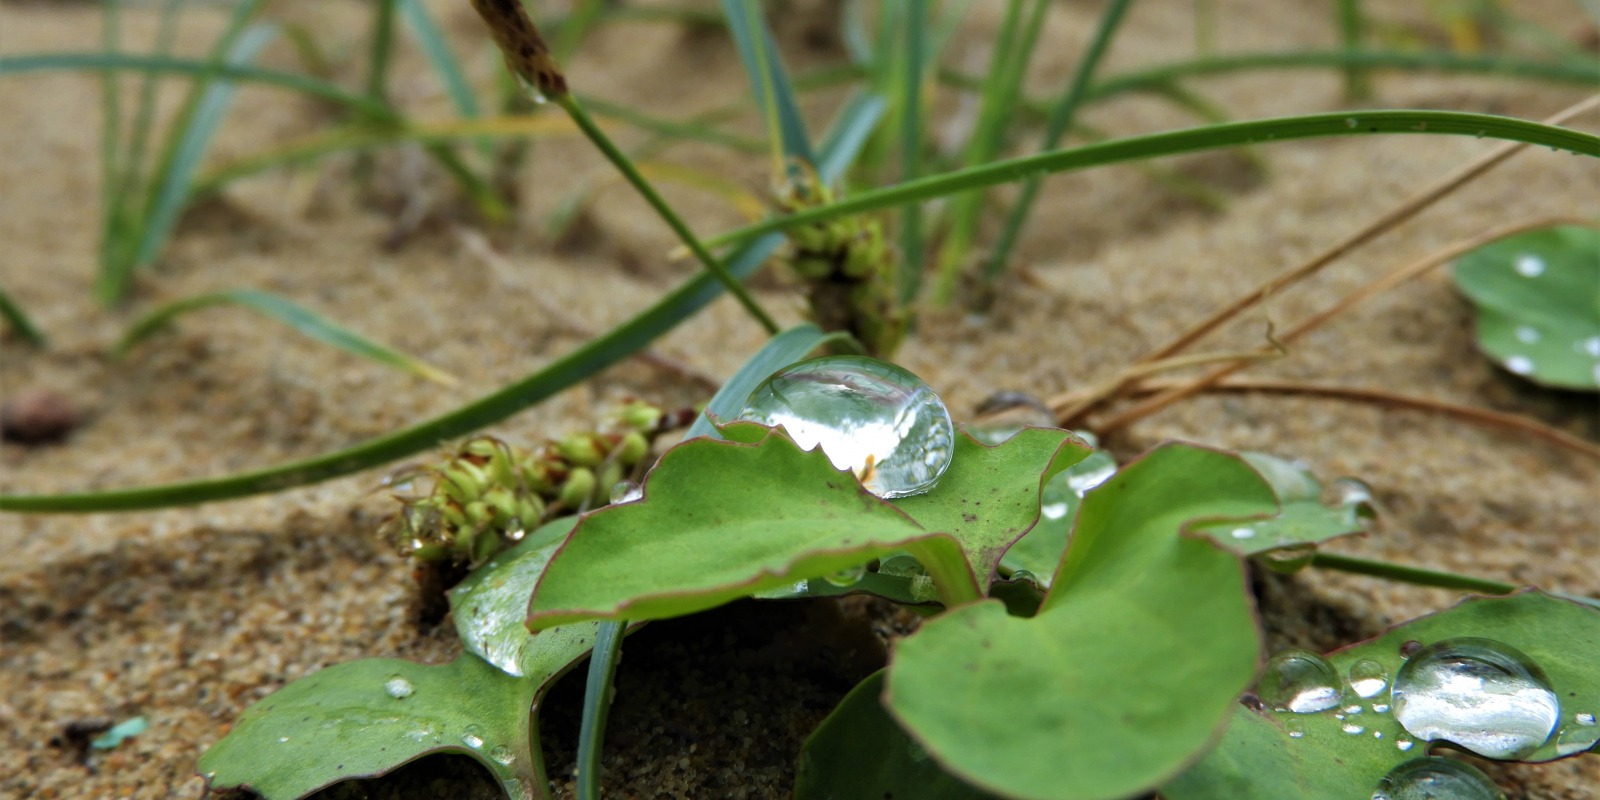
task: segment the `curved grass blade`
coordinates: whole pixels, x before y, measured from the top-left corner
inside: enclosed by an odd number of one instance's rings
[[[459,116],[470,118],[479,117],[481,111],[475,95],[448,43],[423,4],[420,0],[398,0],[398,10],[442,83]]]
[[[156,332],[168,326],[175,318],[194,311],[220,305],[233,305],[243,307],[273,319],[308,337],[369,360],[441,383],[452,384],[457,381],[454,377],[417,359],[366,338],[282,296],[257,290],[237,289],[186,298],[161,306],[134,322],[112,351],[118,358]]]
[[[1369,110],[1244,121],[1147,135],[996,162],[851,195],[829,205],[811,208],[730,231],[705,241],[706,246],[715,247],[741,242],[772,232],[897,205],[1025,179],[1041,174],[1066,172],[1122,162],[1275,141],[1375,134],[1454,135],[1522,142],[1600,158],[1600,136],[1519,119],[1474,113],[1416,110]]]
[[[47,344],[47,338],[20,307],[16,305],[7,292],[0,288],[0,316],[17,335],[30,344],[41,348]]]
[[[825,176],[840,176],[861,152],[884,115],[887,105],[883,98],[867,92],[855,92],[848,98],[819,145],[821,161],[817,165],[819,173]]]
[[[720,286],[709,275],[694,276],[631,319],[533,373],[475,401],[417,425],[340,450],[274,467],[213,479],[96,493],[56,495],[0,495],[0,511],[63,513],[134,510],[225,500],[309,484],[360,471],[437,446],[440,442],[499,421],[540,402],[635,353],[710,303],[720,294]],[[738,279],[754,273],[784,240],[779,234],[760,237],[727,259],[727,270]],[[824,180],[835,180],[840,176],[827,170],[829,164],[845,168],[825,150],[821,172]]]
[[[789,77],[780,60],[778,51],[758,4],[749,0],[721,0],[721,4],[737,49],[750,81],[758,107],[763,109],[769,126],[769,135],[785,159],[795,159],[814,167],[817,162]]]
[[[1600,612],[1532,590],[1505,597],[1469,599],[1450,609],[1403,623],[1378,637],[1327,655],[1342,677],[1359,661],[1376,662],[1385,684],[1366,699],[1347,689],[1347,705],[1316,713],[1299,714],[1238,706],[1222,741],[1203,760],[1161,790],[1162,796],[1176,800],[1269,800],[1288,797],[1327,800],[1369,795],[1388,770],[1426,753],[1430,743],[1413,739],[1393,716],[1390,681],[1402,662],[1402,645],[1409,640],[1427,644],[1458,637],[1484,637],[1505,643],[1533,658],[1545,672],[1560,700],[1561,712],[1552,737],[1524,760],[1546,761],[1592,750],[1600,739],[1600,727],[1585,724],[1576,717],[1600,707],[1600,679],[1593,667],[1600,659]],[[1358,714],[1347,713],[1351,705],[1361,708]]]

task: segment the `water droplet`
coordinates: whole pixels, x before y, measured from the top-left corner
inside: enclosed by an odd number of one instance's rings
[[[1305,735],[1303,722],[1300,719],[1292,717],[1284,721],[1284,726],[1287,733],[1290,738],[1301,738]]]
[[[1286,710],[1298,713],[1314,713],[1336,707],[1342,693],[1341,681],[1335,668],[1319,655],[1303,650],[1288,650],[1275,655],[1269,660],[1256,692],[1263,702],[1275,710]]]
[[[1255,529],[1250,527],[1236,527],[1231,532],[1231,536],[1235,539],[1242,540],[1252,538],[1256,535]]]
[[[1373,735],[1374,739],[1378,739],[1380,740],[1385,737],[1383,731],[1379,730],[1374,730]]]
[[[390,677],[384,684],[384,690],[391,697],[395,699],[405,699],[415,694],[415,687],[403,676],[396,674]]]
[[[1260,562],[1275,572],[1287,574],[1297,572],[1310,564],[1315,556],[1316,548],[1314,544],[1301,544],[1267,551],[1260,556]]]
[[[868,490],[886,499],[929,491],[952,462],[955,431],[946,406],[924,381],[903,368],[870,358],[855,356],[830,356],[800,362],[775,373],[753,392],[738,418],[775,427],[782,426],[799,446],[808,450],[820,446],[836,468],[854,471]]]
[[[1505,364],[1506,368],[1512,372],[1521,375],[1531,374],[1535,369],[1535,364],[1530,358],[1520,355],[1515,355],[1506,359]]]
[[[496,745],[491,749],[489,754],[492,759],[503,766],[509,766],[513,763],[514,757],[510,748],[504,745]]]
[[[1386,713],[1390,710],[1390,706],[1385,703],[1372,704],[1372,711],[1376,713]]]
[[[1577,713],[1570,724],[1563,726],[1557,733],[1555,747],[1558,755],[1565,756],[1590,750],[1600,741],[1600,728],[1597,724],[1595,715],[1591,713]]]
[[[1396,743],[1397,749],[1403,752],[1411,750],[1415,744],[1415,740],[1403,734],[1397,738]]]
[[[1358,735],[1366,731],[1364,727],[1353,722],[1347,722],[1341,726],[1341,730],[1345,733],[1351,735]]]
[[[1544,260],[1536,254],[1521,254],[1515,258],[1514,267],[1518,274],[1530,278],[1537,277],[1543,274],[1546,268]]]
[[[632,502],[642,499],[644,495],[642,489],[638,484],[631,481],[623,480],[613,485],[610,491],[609,498],[611,505],[618,505]]]
[[[1580,343],[1581,349],[1588,355],[1596,358],[1600,358],[1600,336],[1586,338]]]
[[[1117,471],[1117,464],[1111,456],[1103,451],[1096,451],[1082,461],[1069,468],[1064,472],[1068,486],[1079,496],[1109,480]]]
[[[473,750],[477,750],[483,747],[484,741],[480,736],[481,731],[477,725],[467,725],[461,739],[462,743]]]
[[[1021,582],[1025,581],[1038,586],[1040,582],[1036,575],[1031,571],[1024,569],[1017,569],[1011,573],[1010,580],[1014,582]]]
[[[277,738],[277,742],[281,744],[289,742],[290,738],[286,736],[281,736]]]
[[[1357,715],[1363,713],[1364,710],[1362,706],[1358,704],[1350,705],[1343,708],[1343,712],[1347,715]]]
[[[1069,508],[1069,504],[1065,502],[1057,502],[1045,505],[1041,507],[1041,515],[1045,518],[1051,520],[1058,520],[1064,518],[1068,512]]]
[[[824,580],[831,585],[842,588],[852,586],[859,582],[864,576],[866,571],[864,566],[856,566],[838,571],[824,576]]]
[[[1380,781],[1372,796],[1372,800],[1498,800],[1502,795],[1491,781],[1474,767],[1458,761],[1440,757],[1426,757],[1405,762],[1392,770]]]
[[[1536,329],[1530,326],[1519,326],[1515,328],[1514,335],[1521,342],[1527,344],[1533,344],[1539,342],[1541,338],[1540,332]]]
[[[1401,667],[1394,681],[1393,700],[1396,718],[1409,733],[1422,740],[1445,739],[1489,758],[1514,759],[1533,751],[1550,737],[1560,716],[1559,702],[1539,667],[1529,657],[1502,643],[1480,637],[1443,640],[1421,650]]]
[[[1371,659],[1361,659],[1350,666],[1349,677],[1349,682],[1352,689],[1357,695],[1363,698],[1371,698],[1376,696],[1387,687],[1388,675],[1386,668],[1378,661]]]
[[[1359,125],[1359,121],[1354,118],[1346,118],[1344,121],[1345,126],[1350,129],[1356,129]]]

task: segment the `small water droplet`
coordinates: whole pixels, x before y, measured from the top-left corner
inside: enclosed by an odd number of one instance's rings
[[[1515,759],[1535,750],[1550,737],[1560,717],[1559,701],[1536,663],[1510,646],[1484,638],[1460,638],[1441,641],[1422,649],[1399,669],[1392,691],[1396,719],[1411,735],[1423,740],[1447,740],[1488,758]]]
[[[1512,372],[1521,375],[1531,374],[1535,369],[1535,364],[1530,358],[1520,355],[1515,355],[1506,359],[1505,364],[1506,368]]]
[[[1261,555],[1260,562],[1275,572],[1287,574],[1296,572],[1308,566],[1314,558],[1316,553],[1316,548],[1314,544],[1300,544],[1267,551]]]
[[[1540,332],[1536,329],[1530,326],[1519,326],[1515,328],[1514,335],[1521,342],[1527,344],[1534,344],[1540,341],[1541,337]]]
[[[1358,704],[1353,704],[1343,708],[1343,712],[1348,715],[1357,715],[1363,713],[1364,710],[1362,706]]]
[[[837,571],[824,576],[824,580],[831,585],[842,588],[853,586],[863,578],[866,571],[864,566],[856,566]]]
[[[1556,736],[1555,748],[1558,755],[1565,756],[1590,750],[1600,741],[1600,728],[1597,724],[1595,715],[1591,713],[1578,713],[1573,716],[1572,722],[1559,730]]]
[[[609,496],[610,504],[617,505],[633,502],[642,499],[644,495],[642,489],[638,484],[631,481],[624,480],[617,483],[611,487]]]
[[[1600,358],[1600,336],[1585,338],[1580,344],[1581,349],[1588,355],[1596,358]]]
[[[1384,733],[1380,730],[1376,730],[1372,732],[1375,739],[1380,739],[1384,738]]]
[[[1336,720],[1342,720],[1346,719],[1346,715],[1342,712],[1338,712],[1333,715]]]
[[[1065,502],[1049,503],[1041,507],[1041,513],[1044,518],[1051,520],[1058,520],[1064,518],[1068,512],[1069,508],[1069,504]]]
[[[1113,476],[1117,470],[1117,464],[1111,456],[1103,451],[1096,451],[1081,462],[1067,469],[1064,473],[1069,488],[1081,497],[1088,491],[1102,484]]]
[[[396,674],[386,680],[384,687],[385,692],[394,699],[405,699],[415,694],[415,687],[403,676]]]
[[[1275,710],[1286,710],[1298,713],[1315,713],[1338,706],[1343,687],[1337,672],[1322,656],[1303,650],[1289,650],[1274,655],[1268,662],[1256,692],[1263,702]]]
[[[1403,752],[1411,750],[1415,744],[1415,740],[1403,734],[1397,738],[1396,743],[1397,749]]]
[[[1405,762],[1392,770],[1380,781],[1372,796],[1373,800],[1497,800],[1502,797],[1495,785],[1477,769],[1462,762],[1440,757],[1425,757]]]
[[[1036,575],[1031,571],[1024,569],[1017,569],[1011,573],[1010,580],[1016,582],[1021,582],[1025,581],[1033,584],[1037,586],[1040,582]]]
[[[473,750],[477,750],[483,747],[484,741],[481,736],[481,729],[476,725],[467,725],[461,737],[462,743]]]
[[[1345,126],[1349,129],[1356,129],[1359,125],[1359,121],[1355,118],[1346,118],[1344,121]]]
[[[782,426],[801,448],[809,450],[820,446],[836,468],[854,471],[869,491],[886,498],[919,494],[930,490],[951,463],[954,447],[954,428],[944,403],[925,382],[907,370],[886,362],[859,356],[829,356],[800,362],[772,375],[753,392],[737,418],[775,427]]]
[[[1231,536],[1235,539],[1243,540],[1253,538],[1256,534],[1255,528],[1250,527],[1238,527],[1231,530]]]
[[[1387,713],[1390,709],[1390,705],[1383,703],[1379,703],[1372,706],[1372,711],[1376,713]]]
[[[1596,716],[1591,713],[1577,713],[1574,718],[1574,722],[1581,726],[1597,726]]]
[[[1305,735],[1303,722],[1298,718],[1292,717],[1284,721],[1284,726],[1287,733],[1290,738],[1301,738]]]
[[[1347,722],[1341,726],[1341,729],[1344,733],[1352,735],[1358,735],[1366,731],[1364,727],[1353,722]]]
[[[1376,696],[1387,687],[1388,675],[1386,668],[1378,661],[1371,659],[1361,659],[1352,664],[1349,673],[1349,682],[1352,689],[1357,695],[1363,698],[1371,698]]]
[[[281,736],[276,740],[281,744],[286,743],[290,741],[290,738],[286,736]]]
[[[514,757],[510,748],[504,745],[496,745],[491,749],[489,754],[492,759],[503,766],[509,766],[513,763]]]
[[[1546,264],[1540,256],[1528,252],[1517,256],[1514,262],[1514,267],[1518,274],[1530,278],[1537,277],[1543,274],[1546,268]]]

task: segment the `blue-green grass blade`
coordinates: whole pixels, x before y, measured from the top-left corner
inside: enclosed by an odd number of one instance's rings
[[[148,149],[151,131],[154,126],[158,84],[157,75],[147,73],[143,77],[124,164],[125,168],[118,181],[117,193],[124,198],[130,198],[140,193],[144,178],[143,172],[149,156]],[[161,8],[154,51],[161,56],[170,55],[176,32],[183,0],[165,0]]]
[[[159,307],[134,322],[113,350],[115,356],[120,357],[153,334],[169,326],[176,318],[192,312],[217,306],[238,306],[255,312],[281,323],[303,335],[374,362],[443,383],[454,383],[455,379],[447,373],[415,358],[367,338],[282,296],[258,290],[237,289],[185,298]]]
[[[790,79],[780,60],[778,51],[758,5],[750,0],[720,0],[742,62],[750,79],[758,107],[763,109],[769,123],[769,135],[776,138],[784,158],[798,160],[814,166],[818,160],[812,148]]]
[[[0,289],[0,316],[15,333],[25,341],[37,347],[42,347],[48,344],[47,338],[43,332],[3,289]]]
[[[995,162],[852,195],[832,204],[758,222],[708,239],[706,245],[714,247],[729,245],[788,228],[1033,177],[1139,160],[1254,144],[1316,138],[1379,134],[1448,135],[1520,142],[1600,158],[1600,136],[1515,118],[1462,112],[1422,110],[1369,110],[1252,120],[1145,135]]]
[[[154,260],[177,221],[189,195],[189,185],[237,90],[236,84],[223,79],[204,88],[193,114],[180,132],[153,185],[154,194],[142,221],[139,242],[132,261],[133,266],[147,264]],[[228,64],[239,65],[250,63],[276,32],[270,26],[253,26],[244,32],[229,49],[225,59]]]
[[[119,190],[122,173],[121,128],[122,107],[121,98],[121,72],[105,71],[101,73],[101,101],[102,123],[100,142],[101,223],[97,285],[97,294],[104,303],[116,297],[116,282],[113,278],[117,254],[121,249],[123,221],[128,211],[126,200]],[[102,53],[89,55],[109,59],[119,58],[121,31],[120,0],[102,0]],[[0,59],[0,74],[4,74],[5,59]]]
[[[928,28],[927,3],[923,0],[907,0],[903,22],[901,69],[896,80],[900,101],[897,111],[899,127],[900,181],[905,182],[921,178],[925,121],[922,102],[927,46],[926,35]],[[923,262],[922,209],[920,203],[911,202],[902,207],[899,234],[901,252],[897,278],[898,300],[903,305],[909,305],[920,291]]]
[[[1078,64],[1069,87],[1051,111],[1047,122],[1042,151],[1056,150],[1072,124],[1077,111],[1087,93],[1090,82],[1132,0],[1113,0],[1102,13],[1089,47]],[[1002,232],[987,258],[983,271],[985,280],[992,283],[1002,272],[1028,218],[1042,183],[1042,178],[1034,177],[1025,182],[1018,198],[1008,213]]]
[[[627,358],[711,303],[722,291],[713,277],[701,272],[633,318],[539,370],[477,400],[416,425],[351,447],[274,467],[213,479],[96,493],[56,495],[0,495],[0,511],[43,513],[76,513],[139,510],[217,501],[282,490],[343,476],[408,456],[507,418],[554,395]],[[784,241],[779,233],[759,237],[726,260],[728,272],[741,279],[753,274]],[[823,180],[837,180],[839,175],[822,171]]]
[[[692,424],[684,438],[703,436],[719,439],[723,438],[714,424],[732,420],[742,411],[749,396],[764,380],[779,370],[802,359],[818,347],[836,338],[840,338],[841,334],[827,334],[812,323],[804,323],[785,330],[768,340],[715,394],[703,412]]]
[[[817,166],[820,174],[834,180],[841,176],[860,154],[884,115],[887,105],[881,97],[867,92],[856,92],[851,95],[824,136],[820,146],[821,160]]]

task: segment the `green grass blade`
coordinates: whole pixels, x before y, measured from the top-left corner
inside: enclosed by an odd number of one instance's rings
[[[831,181],[841,176],[860,154],[883,117],[887,105],[882,98],[870,93],[859,92],[851,95],[826,133],[820,145],[821,159],[817,166],[820,173]]]
[[[1071,126],[1077,111],[1087,92],[1091,79],[1132,1],[1113,0],[1102,14],[1089,47],[1078,65],[1068,89],[1051,111],[1046,127],[1043,152],[1056,149]],[[987,258],[983,271],[985,280],[991,283],[999,277],[1028,217],[1043,180],[1036,177],[1025,182],[1020,195],[1010,211],[996,245]]]
[[[373,31],[369,47],[367,80],[365,88],[367,96],[376,103],[389,106],[387,87],[392,51],[396,6],[400,0],[375,0]]]
[[[96,493],[56,495],[0,495],[0,511],[40,513],[75,513],[138,510],[232,499],[320,482],[390,462],[434,447],[441,442],[499,422],[554,395],[627,358],[708,305],[720,294],[721,288],[711,276],[699,273],[633,318],[539,370],[492,393],[430,420],[344,449],[274,467],[213,479]],[[741,279],[754,273],[785,240],[778,233],[759,237],[726,260],[728,272]],[[835,180],[840,176],[823,171],[824,180]],[[823,164],[830,163],[825,149]]]
[[[47,338],[28,316],[11,298],[4,290],[0,288],[0,315],[14,332],[28,343],[37,347],[44,347],[47,343]]]
[[[1276,141],[1371,134],[1452,135],[1528,143],[1582,155],[1600,157],[1600,136],[1515,118],[1460,112],[1421,110],[1369,110],[1252,120],[1132,137],[1070,149],[1005,160],[852,195],[834,203],[755,223],[706,240],[707,247],[719,247],[801,225],[1049,174],[1078,170],[1123,162]]]
[[[191,312],[220,305],[231,305],[245,308],[277,321],[312,339],[325,343],[372,361],[442,383],[455,383],[452,376],[415,358],[366,338],[282,296],[257,290],[238,289],[186,298],[161,306],[133,323],[114,349],[114,355],[120,357],[156,332],[165,328],[176,318]]]
[[[1336,0],[1336,22],[1339,30],[1341,45],[1344,50],[1355,51],[1361,49],[1366,27],[1366,21],[1362,6],[1362,0]],[[1371,88],[1366,71],[1357,66],[1347,66],[1344,71],[1345,100],[1350,101],[1359,101],[1367,99],[1371,94]]]
[[[224,80],[205,87],[193,115],[174,142],[169,157],[165,159],[153,188],[154,194],[142,221],[140,237],[130,266],[144,265],[153,261],[176,223],[189,195],[189,185],[236,92],[236,85]],[[266,26],[247,29],[230,49],[225,60],[232,65],[245,64],[254,58],[273,36],[275,30]]]
[[[798,160],[815,166],[817,159],[798,108],[792,84],[779,58],[778,51],[758,5],[750,0],[720,0],[742,62],[750,79],[758,106],[765,111],[769,126],[769,136],[775,137],[784,158]]]
[[[147,73],[143,78],[126,156],[124,162],[125,167],[116,190],[121,198],[130,198],[139,193],[144,182],[143,170],[149,157],[148,145],[154,122],[157,93],[159,82],[156,75]],[[162,5],[157,36],[154,50],[157,55],[165,56],[170,55],[183,0],[167,0]]]
[[[901,69],[896,79],[900,100],[898,112],[901,183],[921,177],[925,120],[922,106],[928,25],[926,0],[907,0],[903,22],[903,29]],[[920,291],[923,260],[922,207],[913,201],[902,208],[899,233],[901,254],[897,277],[898,300],[903,305],[909,305]]]
[[[598,627],[586,677],[584,702],[581,709],[580,730],[577,755],[577,800],[600,800],[601,753],[605,727],[611,701],[614,695],[613,680],[621,655],[621,645],[627,625],[627,621],[603,621]]]
[[[107,53],[80,53],[64,52],[0,57],[0,76],[42,71],[88,71],[114,76],[124,73],[174,74],[193,78],[226,80],[242,83],[260,83],[294,91],[383,119],[391,116],[390,110],[364,96],[350,92],[330,82],[292,73],[243,65],[219,64],[199,59]]]

